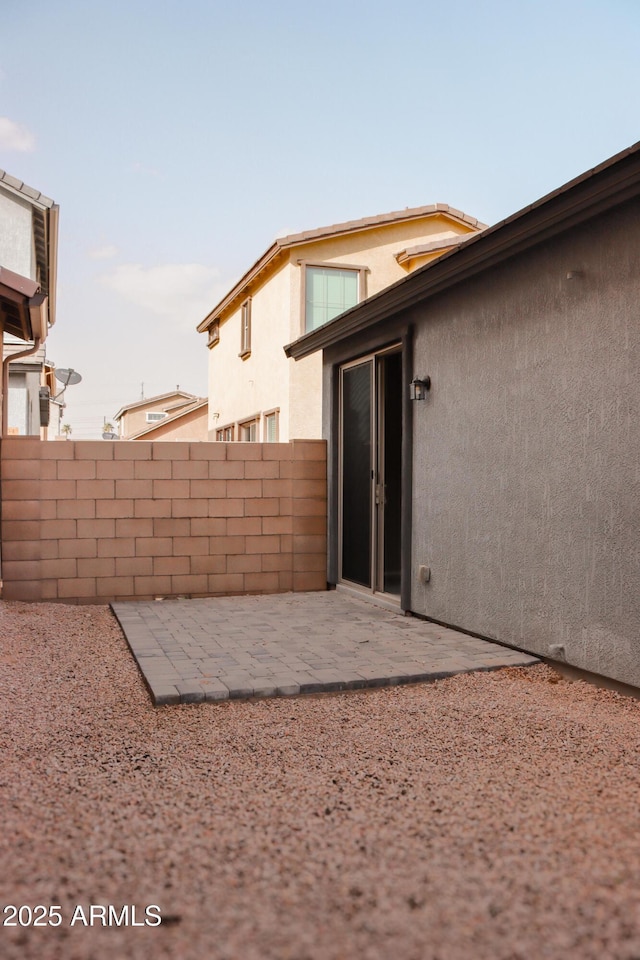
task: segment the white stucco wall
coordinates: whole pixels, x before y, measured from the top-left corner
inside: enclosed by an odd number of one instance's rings
[[[0,266],[31,279],[35,279],[35,258],[33,245],[32,212],[31,205],[26,201],[0,188]]]
[[[251,354],[244,359],[239,356],[241,345],[241,306],[227,319],[220,323],[220,340],[209,352],[209,429],[213,439],[217,429],[279,408],[279,439],[284,442],[288,440],[289,393],[288,386],[290,361],[285,357],[283,346],[287,341],[289,325],[291,266],[285,263],[251,298]]]

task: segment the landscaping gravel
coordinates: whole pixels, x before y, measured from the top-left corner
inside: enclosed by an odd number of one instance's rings
[[[640,709],[638,701],[559,677],[546,666],[464,675],[428,684],[335,695],[153,707],[115,619],[106,607],[0,603],[0,805],[3,829],[0,838],[1,957],[10,960],[101,960],[105,958],[211,958],[221,960],[528,960],[562,958],[631,960],[640,957]],[[39,904],[45,908],[46,925],[32,926]],[[9,906],[25,908],[8,927]]]

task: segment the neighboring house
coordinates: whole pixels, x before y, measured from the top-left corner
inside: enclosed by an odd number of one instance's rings
[[[300,363],[322,350],[324,371],[323,419],[329,459],[329,581],[379,598],[401,608],[640,688],[640,144],[635,145],[321,327],[295,340],[285,351]],[[417,387],[427,399],[410,400]]]
[[[441,203],[343,223],[280,238],[269,248],[197,327],[199,331],[207,334],[209,351],[209,439],[228,441],[281,441],[321,437],[321,357],[311,355],[303,363],[293,364],[284,357],[282,347],[305,332],[320,327],[350,307],[391,284],[419,266],[464,242],[484,227],[478,220]]]
[[[122,407],[114,417],[120,428],[120,440],[183,440],[196,441],[208,439],[207,424],[207,400],[176,388],[175,391],[140,400]]]
[[[55,321],[57,259],[58,207],[52,200],[7,173],[0,171],[0,333],[11,335],[25,342],[21,352],[23,357],[36,352],[46,338],[49,328]],[[8,357],[3,364],[2,397],[7,395],[9,371]],[[7,403],[3,403],[3,434],[7,428]]]
[[[55,435],[58,425],[58,417],[59,405],[52,399],[56,394],[54,371],[54,365],[47,361],[45,344],[41,344],[34,353],[9,363],[8,389],[7,435],[21,435],[40,436],[43,440]],[[3,340],[3,352],[6,361],[30,345],[6,333]]]

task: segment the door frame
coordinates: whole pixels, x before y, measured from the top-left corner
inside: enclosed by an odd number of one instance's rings
[[[338,404],[337,473],[337,560],[338,582],[346,587],[379,597],[388,602],[407,610],[403,602],[406,596],[405,581],[407,577],[405,566],[410,560],[406,549],[405,498],[407,494],[405,443],[407,424],[405,382],[406,378],[405,345],[401,340],[337,365]],[[344,578],[342,568],[343,548],[343,372],[370,363],[371,429],[371,461],[370,558],[370,586],[366,586]],[[378,500],[383,470],[385,434],[384,413],[384,368],[380,363],[380,359],[393,354],[400,354],[402,366],[402,480],[400,492],[402,524],[400,557],[401,567],[400,594],[392,594],[384,592],[384,503],[380,504]],[[411,489],[409,476],[409,495]]]

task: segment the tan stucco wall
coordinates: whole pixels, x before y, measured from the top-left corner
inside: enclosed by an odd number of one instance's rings
[[[322,262],[366,267],[366,295],[370,296],[407,275],[407,268],[398,264],[394,256],[404,248],[473,232],[472,228],[438,214],[401,224],[384,225],[352,234],[304,244],[290,249],[287,261],[273,271],[251,291],[252,343],[251,355],[245,359],[240,358],[240,305],[220,321],[220,340],[209,352],[209,437],[215,440],[216,430],[277,408],[279,412],[279,440],[286,441],[296,438],[316,439],[322,437],[322,357],[317,354],[296,362],[285,357],[283,347],[304,333],[301,261]]]
[[[126,437],[136,433],[150,426],[146,419],[146,412],[165,412],[168,407],[175,403],[179,403],[181,399],[186,403],[189,401],[178,394],[175,395],[156,400],[150,398],[144,405],[124,413],[120,420],[120,435]]]
[[[251,310],[251,354],[244,360],[239,355],[241,343],[240,306],[220,327],[220,342],[209,351],[209,427],[213,439],[217,429],[279,407],[280,431],[279,439],[284,442],[290,440],[288,377],[289,363],[282,349],[288,337],[292,267],[286,263],[261,287],[252,295]]]
[[[145,434],[133,442],[150,441],[208,441],[208,421],[207,410],[206,406],[181,416],[178,420],[161,421],[153,431]]]

